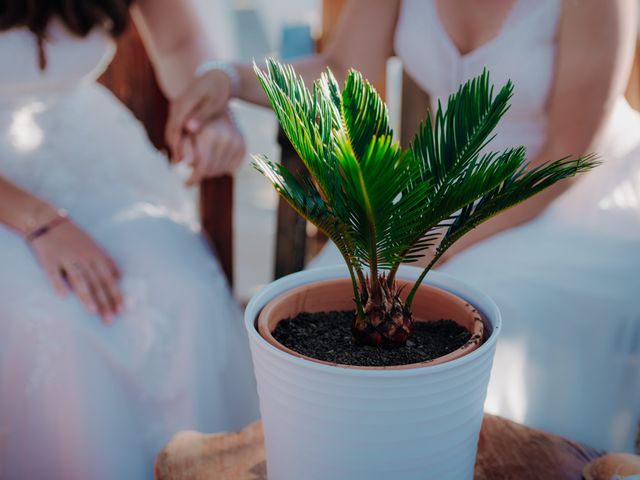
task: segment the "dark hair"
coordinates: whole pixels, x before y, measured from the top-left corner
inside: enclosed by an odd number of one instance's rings
[[[125,30],[129,19],[129,7],[133,0],[0,0],[0,31],[6,30],[17,27],[26,27],[37,36],[40,52],[40,67],[44,68],[46,61],[42,44],[46,36],[46,31],[49,21],[54,17],[58,17],[67,27],[72,32],[80,36],[86,36],[95,26],[104,26],[112,35],[116,36]]]

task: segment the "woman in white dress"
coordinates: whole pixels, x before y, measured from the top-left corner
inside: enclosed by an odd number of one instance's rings
[[[491,149],[526,145],[531,164],[594,151],[600,153],[604,165],[577,179],[565,182],[484,224],[461,241],[440,269],[479,287],[495,299],[504,314],[504,330],[498,346],[486,407],[489,411],[608,450],[632,450],[640,413],[640,155],[640,116],[629,108],[623,97],[635,43],[635,1],[489,0],[417,0],[387,1],[353,0],[348,3],[324,54],[296,62],[295,67],[310,82],[327,65],[343,79],[347,66],[359,69],[370,79],[378,78],[393,50],[402,59],[405,69],[430,95],[433,103],[447,98],[459,85],[488,67],[494,84],[501,85],[511,78],[516,86],[511,108],[499,126]],[[188,109],[200,101],[201,86],[225,76],[219,71],[197,80],[200,90],[189,90],[179,101],[185,114],[170,118],[170,129],[178,130],[193,118],[203,121],[216,110]],[[241,98],[264,104],[266,99],[248,66],[236,65]],[[322,253],[315,265],[342,261],[331,246]],[[207,96],[211,105],[224,103],[223,93],[210,87]]]
[[[252,369],[240,313],[217,262],[200,235],[192,198],[164,157],[151,146],[141,125],[108,91],[94,82],[113,56],[113,36],[126,24],[129,0],[35,1],[4,1],[0,9],[0,275],[0,479],[119,480],[152,478],[154,456],[177,430],[192,429],[209,432],[235,430],[258,417]],[[187,1],[141,0],[135,3],[134,16],[145,38],[165,92],[174,99],[192,79],[196,66],[213,55]],[[242,139],[225,114],[207,122],[180,153],[193,169],[189,182],[231,170],[243,155]]]

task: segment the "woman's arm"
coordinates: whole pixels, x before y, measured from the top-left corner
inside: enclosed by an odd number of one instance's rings
[[[132,16],[140,33],[155,70],[161,88],[169,100],[173,100],[182,94],[192,82],[196,68],[205,60],[215,58],[215,53],[212,45],[208,40],[201,22],[191,0],[137,0],[132,8]]]
[[[383,71],[386,61],[393,51],[393,39],[400,0],[350,0],[346,5],[329,43],[321,53],[292,62],[297,72],[309,82],[318,78],[328,66],[339,80],[343,80],[349,68],[355,68],[363,72],[364,76],[372,80],[378,78]],[[202,123],[218,114],[231,97],[233,80],[222,69],[213,69],[194,81],[190,88],[176,101],[176,108],[172,110],[169,119],[169,129],[173,133],[167,137],[173,145],[179,141],[178,133],[184,129],[191,132],[196,131]],[[233,66],[238,75],[237,98],[268,107],[268,101],[260,85],[250,64],[237,64]]]
[[[630,71],[636,39],[636,2],[632,0],[581,0],[577,1],[564,1],[558,36],[558,51],[556,60],[555,77],[548,104],[548,121],[546,141],[539,154],[530,163],[534,167],[546,161],[572,155],[576,156],[588,153],[594,149],[616,101],[624,92]],[[483,224],[458,241],[444,256],[448,258],[466,248],[499,232],[528,222],[544,212],[554,199],[571,187],[575,179],[569,179],[559,183],[527,201]],[[599,175],[596,168],[590,175]]]
[[[191,91],[197,67],[205,61],[215,57],[214,49],[207,36],[202,23],[191,0],[137,0],[132,9],[132,14],[149,54],[160,85],[170,102],[169,117],[173,118],[181,107],[180,97]],[[196,184],[205,178],[231,173],[240,165],[245,153],[244,142],[224,105],[218,111],[218,118],[209,118],[187,133],[182,125],[167,123],[165,135],[175,161],[182,161],[192,167],[192,173],[186,185]],[[230,85],[226,76],[218,75],[212,78],[211,89],[230,95]]]
[[[382,75],[387,60],[393,53],[393,40],[400,2],[399,0],[349,0],[345,6],[328,43],[321,53],[291,62],[297,73],[309,82],[318,78],[328,66],[340,81],[345,80],[348,69],[353,68],[362,72],[364,77],[373,81]],[[250,65],[237,64],[237,68],[241,79],[241,86],[238,97],[244,100],[263,105],[268,106],[267,98]]]
[[[1,176],[0,177],[0,223],[6,225],[24,238],[27,237],[40,226],[52,221],[59,216],[59,211],[48,203],[21,189]]]
[[[56,291],[63,296],[67,294],[70,287],[90,314],[99,314],[105,323],[110,323],[113,316],[121,311],[123,300],[118,284],[120,273],[115,263],[95,242],[60,211],[46,202],[27,192],[0,176],[0,223],[12,229],[29,244]]]

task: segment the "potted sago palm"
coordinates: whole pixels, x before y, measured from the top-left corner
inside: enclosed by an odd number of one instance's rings
[[[276,280],[257,294],[248,305],[245,316],[256,373],[265,437],[269,478],[275,480],[472,479],[484,401],[501,320],[497,306],[483,294],[445,275],[427,274],[449,246],[480,223],[567,177],[590,169],[597,163],[593,157],[565,158],[528,169],[523,146],[493,153],[488,148],[495,127],[508,108],[513,86],[509,81],[495,95],[487,71],[466,83],[422,123],[410,148],[404,149],[394,141],[385,105],[372,86],[356,71],[350,71],[342,91],[329,70],[308,89],[292,68],[269,59],[266,71],[254,68],[281,125],[308,170],[301,176],[263,157],[255,156],[255,166],[273,185],[279,194],[299,213],[333,241],[344,258],[344,266],[304,271]],[[400,265],[419,260],[424,254],[430,255],[425,268]]]

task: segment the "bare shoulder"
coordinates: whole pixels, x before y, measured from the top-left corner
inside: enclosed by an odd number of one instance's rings
[[[562,61],[579,70],[590,64],[601,69],[606,69],[610,71],[623,65],[627,65],[635,47],[635,39],[637,35],[637,0],[563,0],[561,18],[558,35],[558,39]],[[571,54],[562,55],[563,50]]]
[[[623,24],[630,25],[635,25],[637,21],[637,0],[563,0],[562,5],[562,15],[561,28],[579,29],[584,33],[594,37],[605,36],[612,33],[608,28],[616,28]]]

